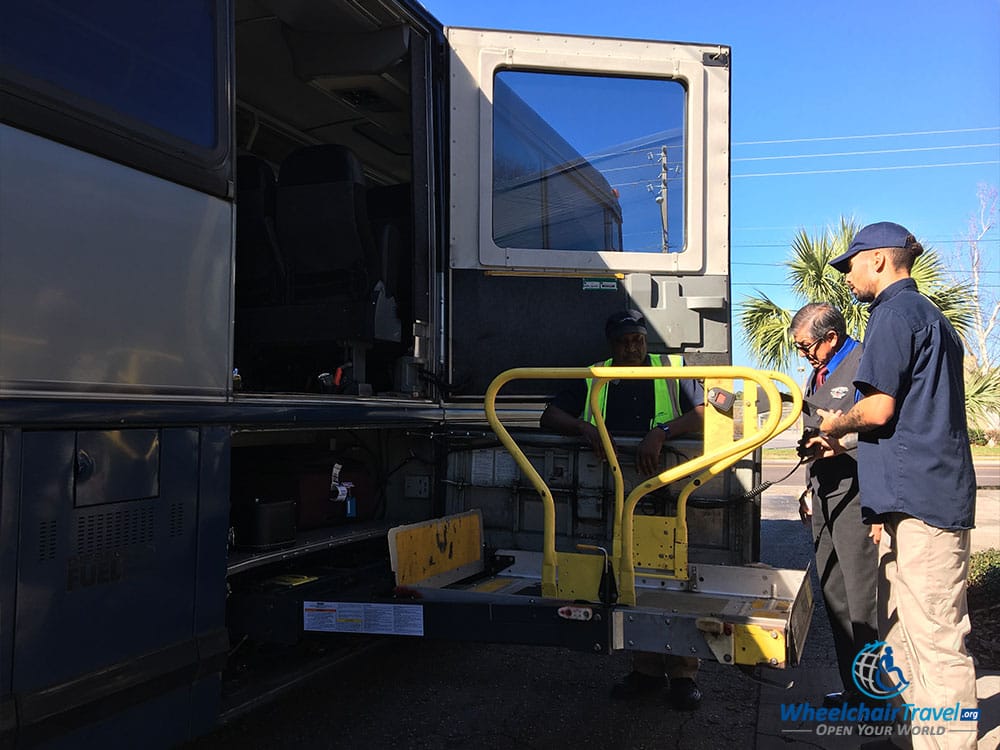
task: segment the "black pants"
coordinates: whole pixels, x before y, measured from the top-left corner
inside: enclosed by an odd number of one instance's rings
[[[839,670],[844,688],[853,688],[852,669],[853,660],[862,647],[877,640],[876,595],[878,548],[868,536],[869,528],[862,521],[856,461],[847,454],[817,461],[810,469],[810,483],[813,490],[813,534],[817,571],[828,616],[831,625]]]

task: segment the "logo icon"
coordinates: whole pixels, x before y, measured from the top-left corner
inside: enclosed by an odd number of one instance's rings
[[[882,640],[868,644],[858,652],[852,664],[852,675],[855,686],[864,694],[874,699],[888,700],[904,692],[910,683],[906,680],[900,667],[895,665],[893,659],[893,649]]]

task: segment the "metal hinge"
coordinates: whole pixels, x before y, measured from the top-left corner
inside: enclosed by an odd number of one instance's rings
[[[720,47],[717,51],[703,53],[703,64],[707,67],[724,67],[728,68],[730,63],[730,55]]]

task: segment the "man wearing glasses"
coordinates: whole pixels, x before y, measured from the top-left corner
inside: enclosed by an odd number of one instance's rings
[[[857,434],[853,433],[838,439],[818,436],[819,420],[813,409],[847,410],[855,403],[856,392],[853,382],[862,355],[862,345],[847,334],[845,319],[838,309],[826,302],[807,304],[795,314],[790,325],[794,346],[813,368],[805,387],[809,413],[805,416],[800,455],[811,457],[807,472],[808,488],[800,500],[800,515],[806,524],[811,516],[817,571],[830,624],[843,690],[824,696],[824,706],[830,708],[859,703],[863,697],[854,687],[853,664],[855,657],[864,646],[876,640],[876,585],[877,547],[869,538],[869,528],[863,523],[856,456]],[[812,505],[805,499],[810,492],[813,499]]]

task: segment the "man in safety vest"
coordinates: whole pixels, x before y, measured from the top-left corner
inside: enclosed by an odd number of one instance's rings
[[[610,434],[643,435],[636,454],[636,466],[641,473],[650,476],[661,471],[660,452],[667,440],[702,429],[704,406],[703,388],[699,381],[676,379],[642,380],[625,379],[608,383],[599,400]],[[667,688],[670,702],[678,710],[695,710],[700,704],[703,695],[695,682],[699,661],[692,657],[667,656],[657,653],[633,652],[633,671],[614,687],[611,697],[624,699],[657,693]],[[604,330],[613,356],[597,365],[630,367],[643,366],[683,366],[683,359],[678,355],[665,356],[647,353],[647,330],[643,316],[635,310],[626,310],[609,316]],[[548,404],[540,419],[541,427],[564,435],[582,437],[599,456],[603,456],[603,447],[589,407],[592,384],[590,380],[574,380]]]

